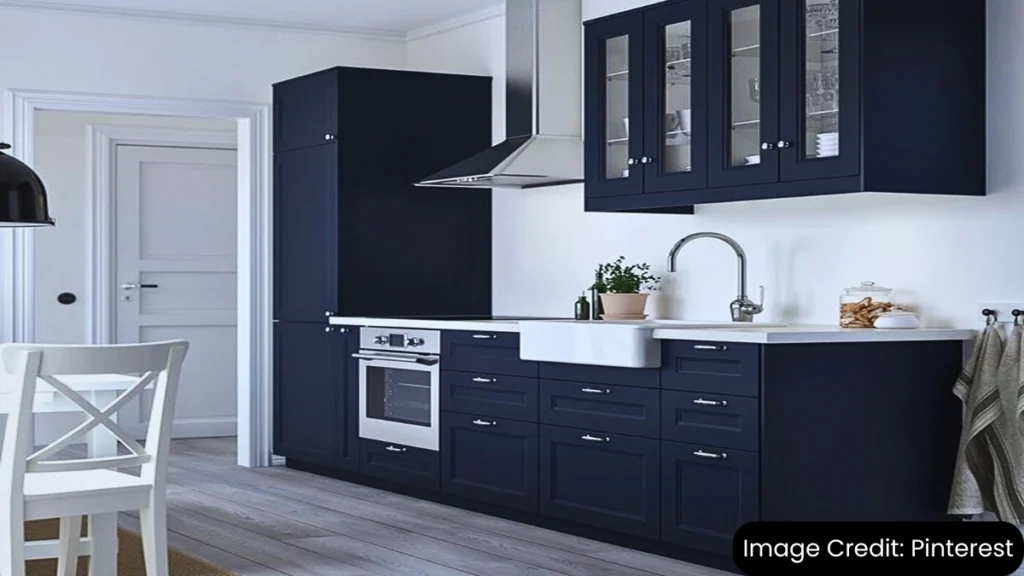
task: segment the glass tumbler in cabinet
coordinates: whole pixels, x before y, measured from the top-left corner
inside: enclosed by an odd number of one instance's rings
[[[840,298],[840,328],[874,328],[875,321],[881,313],[890,312],[893,308],[892,296],[893,290],[889,288],[878,286],[873,282],[865,281],[858,286],[845,289]]]

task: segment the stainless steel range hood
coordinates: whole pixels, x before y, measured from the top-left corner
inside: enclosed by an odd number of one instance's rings
[[[494,187],[531,188],[583,182],[584,160],[581,123],[581,0],[507,0],[505,12],[506,30],[506,140],[419,182],[417,186],[490,188]]]

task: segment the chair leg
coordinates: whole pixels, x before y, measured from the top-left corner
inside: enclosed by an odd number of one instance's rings
[[[60,518],[60,555],[58,558],[57,576],[76,576],[79,554],[79,549],[81,534],[82,516]]]
[[[5,511],[0,509],[0,576],[26,576],[25,553],[24,522],[19,512],[13,515],[9,509]]]
[[[163,498],[153,498],[148,508],[141,510],[139,516],[141,532],[141,537],[143,545],[147,576],[169,576],[168,561],[168,552],[166,514],[166,508]]]

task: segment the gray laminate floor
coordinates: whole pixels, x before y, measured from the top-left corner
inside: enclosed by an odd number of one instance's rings
[[[282,468],[250,469],[236,467],[234,439],[197,439],[174,441],[169,465],[170,546],[242,576],[709,576],[726,573],[639,552],[400,495]],[[122,527],[137,530],[137,517],[122,515]]]

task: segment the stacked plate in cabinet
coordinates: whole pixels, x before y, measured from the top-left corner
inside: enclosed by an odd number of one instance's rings
[[[833,157],[838,155],[839,151],[839,136],[838,132],[819,133],[816,137],[816,147],[817,157]]]

